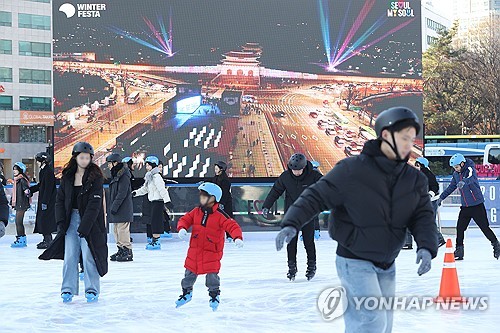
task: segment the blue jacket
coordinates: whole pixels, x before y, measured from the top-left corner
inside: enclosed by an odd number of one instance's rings
[[[484,198],[481,191],[474,162],[470,159],[467,158],[465,164],[460,173],[455,171],[454,171],[450,185],[443,192],[439,197],[444,200],[448,196],[457,188],[457,184],[462,180],[465,184],[462,189],[458,189],[461,195],[461,203],[462,207],[476,206],[484,202]]]

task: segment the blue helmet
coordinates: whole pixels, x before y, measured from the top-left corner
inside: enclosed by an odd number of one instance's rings
[[[132,162],[132,158],[130,157],[125,157],[122,159],[122,163],[126,163],[127,165],[131,160]]]
[[[320,167],[320,163],[317,161],[311,161],[311,163],[313,167],[313,169],[318,169]]]
[[[14,165],[15,168],[16,166],[23,172],[21,173],[26,173],[27,169],[26,165],[24,163],[20,162],[16,162]]]
[[[422,165],[427,168],[429,168],[429,163],[428,159],[427,159],[424,157],[420,157],[416,159],[416,163],[418,163]]]
[[[147,158],[145,160],[146,163],[154,164],[156,166],[160,165],[159,164],[159,158],[153,155],[149,155],[151,156],[147,156]]]
[[[466,162],[466,160],[464,156],[462,154],[458,153],[456,154],[455,154],[450,158],[450,162],[449,163],[451,167],[458,165],[463,162]]]
[[[197,188],[201,191],[203,191],[207,193],[211,196],[214,196],[217,202],[219,202],[222,196],[222,189],[217,185],[213,183],[207,182],[203,183]]]

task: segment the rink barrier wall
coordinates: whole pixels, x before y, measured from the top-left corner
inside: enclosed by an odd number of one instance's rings
[[[233,198],[233,209],[235,218],[244,231],[259,231],[280,230],[279,225],[283,216],[284,206],[284,200],[282,196],[272,208],[273,217],[268,221],[261,216],[262,205],[273,184],[269,183],[234,183],[231,190]],[[172,184],[168,186],[170,196],[174,207],[172,215],[172,228],[176,228],[176,224],[179,217],[198,205],[198,184]],[[491,227],[499,227],[497,213],[500,209],[500,201],[498,197],[500,193],[500,181],[490,180],[484,180],[479,183],[485,199],[485,204]],[[460,206],[460,194],[456,191],[443,202],[439,210],[440,221],[443,228],[455,228]],[[134,205],[134,222],[131,228],[132,233],[140,233],[145,232],[145,225],[141,222],[142,196],[133,199]],[[38,193],[34,194],[31,207],[26,213],[24,223],[32,226],[35,222]],[[328,212],[320,213],[320,227],[327,228]],[[440,179],[440,193],[449,184],[449,180]],[[7,185],[5,189],[8,199],[10,199],[12,189],[12,185]],[[14,215],[11,210],[10,222],[14,224]],[[107,185],[105,185],[106,198],[109,194]],[[476,227],[472,221],[471,226]]]

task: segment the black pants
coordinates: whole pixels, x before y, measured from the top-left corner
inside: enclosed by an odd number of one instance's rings
[[[463,245],[464,238],[464,234],[469,225],[472,218],[475,222],[489,241],[492,242],[496,242],[497,239],[494,233],[489,226],[489,222],[487,217],[487,213],[483,202],[479,205],[467,207],[461,207],[457,223],[457,232],[456,245]]]
[[[155,201],[151,202],[151,223],[152,233],[155,234],[162,234],[164,231],[164,218],[163,214],[164,210],[164,202],[162,201]]]
[[[15,220],[17,236],[25,236],[25,228],[23,223],[25,212],[25,210],[16,210],[16,215]]]
[[[316,252],[314,240],[314,230],[315,224],[313,219],[301,228],[302,233],[304,246],[307,254],[308,265],[316,265]],[[287,246],[288,262],[289,266],[295,264],[296,262],[297,251],[298,235],[291,240],[291,242]]]

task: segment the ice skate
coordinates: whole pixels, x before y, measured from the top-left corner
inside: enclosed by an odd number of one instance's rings
[[[178,308],[181,306],[182,306],[191,301],[192,297],[192,290],[190,291],[183,289],[183,294],[179,296],[179,299],[175,302],[176,304],[176,308]]]

